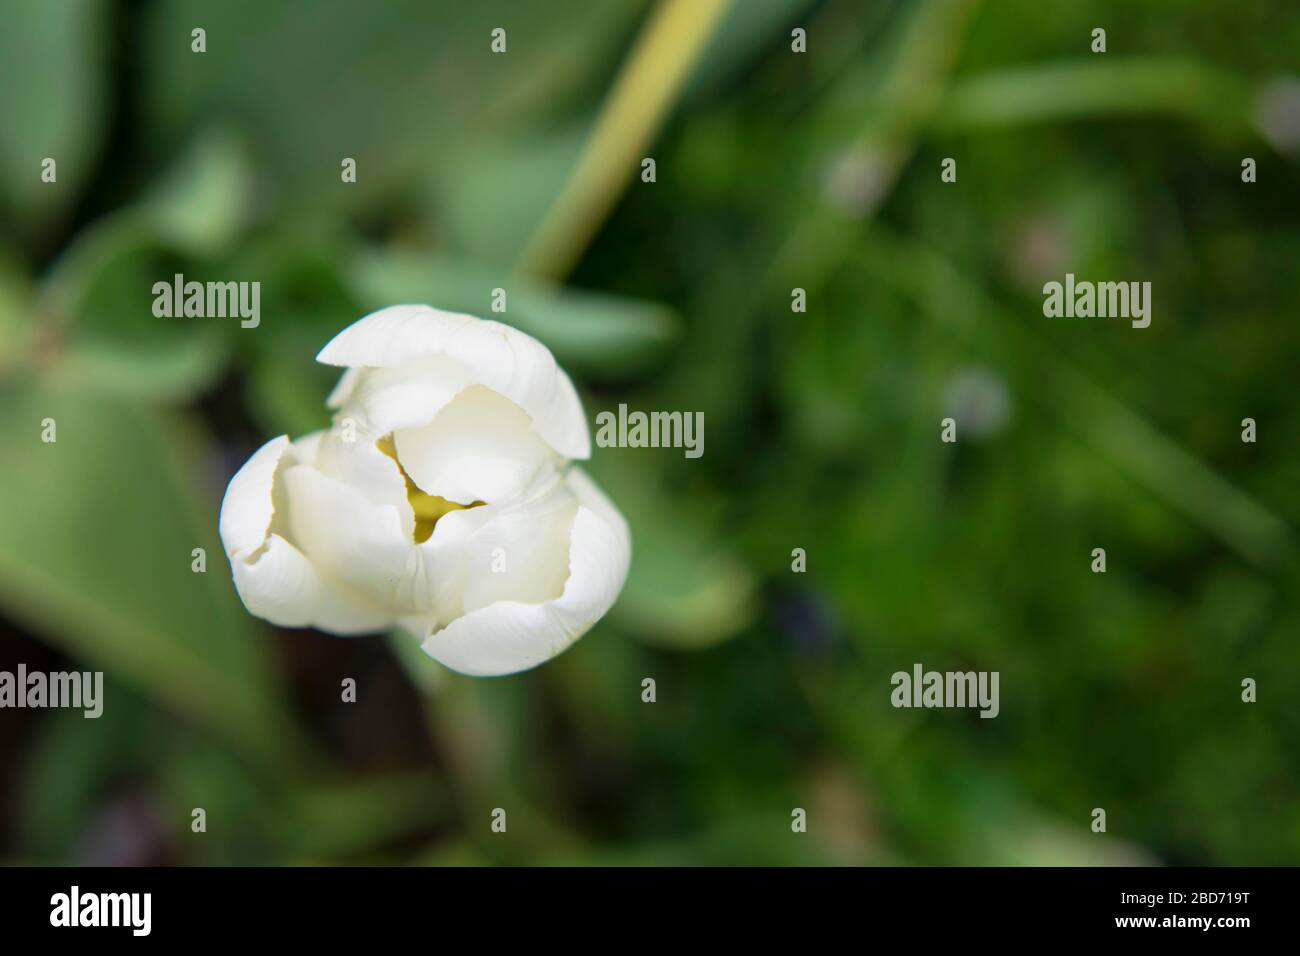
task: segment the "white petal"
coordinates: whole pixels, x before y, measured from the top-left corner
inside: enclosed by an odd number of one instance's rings
[[[460,557],[465,573],[461,604],[454,616],[471,613],[498,601],[509,600],[530,604],[540,604],[560,597],[569,576],[569,554],[572,528],[578,505],[577,497],[557,473],[548,490],[494,510],[493,516],[462,543]]]
[[[219,520],[220,534],[232,567],[232,573],[238,593],[250,612],[280,626],[316,626],[323,630],[344,634],[377,630],[391,625],[390,615],[336,582],[326,582],[315,567],[286,539],[271,529],[285,522],[277,520],[275,499],[284,493],[276,484],[281,463],[310,457],[315,449],[317,436],[313,435],[291,445],[284,435],[272,440],[257,451],[232,479],[224,497]]]
[[[277,534],[270,534],[264,549],[250,562],[232,558],[232,571],[237,591],[248,610],[253,614],[279,626],[294,627],[310,627],[341,635],[365,633],[386,629],[393,624],[392,615],[339,582],[325,580],[311,563],[291,544]]]
[[[327,397],[326,402],[327,407],[331,409],[339,408],[354,395],[363,371],[359,368],[346,368],[335,386]]]
[[[369,314],[339,333],[317,356],[319,362],[339,366],[398,370],[419,357],[442,356],[461,366],[469,379],[461,384],[482,384],[510,398],[530,416],[534,430],[556,451],[567,458],[587,459],[590,453],[590,437],[584,413],[572,383],[543,344],[512,327],[462,314],[445,312],[423,305],[400,305]],[[365,392],[374,404],[375,390],[366,380],[371,372],[342,380],[331,399],[338,407]],[[384,412],[395,415],[398,401],[411,415],[422,413],[421,402],[436,404],[439,396],[407,387],[410,380],[403,379],[404,397],[392,400]],[[425,407],[423,422],[431,420],[438,407]]]
[[[568,483],[580,503],[570,531],[568,558],[569,574],[560,597],[539,604],[502,600],[462,616],[427,638],[422,645],[425,651],[443,664],[462,673],[481,676],[507,674],[531,668],[562,652],[599,620],[613,604],[625,580],[630,561],[630,539],[626,523],[613,506],[584,474],[573,468]]]
[[[329,434],[326,430],[318,430],[296,439],[291,443],[292,459],[294,463],[316,466],[320,457],[322,444]]]
[[[626,542],[626,558],[630,560],[630,534],[626,521],[620,511],[583,469],[575,466],[568,469],[566,476],[566,483],[581,505],[589,509],[617,529]]]
[[[418,487],[427,493],[463,504],[479,501],[490,503],[508,501],[522,494],[543,466],[560,461],[531,428],[527,414],[509,399],[483,386],[470,386],[444,407],[430,423],[417,428],[397,430],[393,435],[399,462]]]
[[[397,462],[378,447],[377,436],[363,430],[357,431],[352,442],[344,440],[335,428],[318,440],[313,462],[317,470],[326,476],[340,481],[364,495],[372,505],[389,505],[398,512],[403,534],[407,540],[413,540],[415,519],[408,498],[406,485]]]
[[[467,553],[480,530],[497,516],[500,508],[489,505],[450,512],[438,520],[429,539],[417,545],[417,565],[414,573],[421,579],[411,587],[413,592],[427,595],[426,604],[436,619],[422,633],[427,634],[441,622],[449,621],[463,614],[467,575],[473,563],[467,559]]]
[[[266,541],[273,514],[272,488],[276,471],[282,457],[291,444],[287,436],[282,435],[267,442],[252,455],[231,479],[222,502],[219,518],[219,533],[228,556],[233,558],[246,556],[262,547]]]
[[[387,608],[396,616],[434,611],[437,599],[430,582],[437,582],[439,568],[425,566],[436,550],[416,548],[398,508],[388,504],[375,504],[359,490],[308,466],[287,467],[282,476],[288,494],[290,538],[322,574],[345,583],[376,604]]]
[[[326,405],[340,411],[340,417],[353,416],[367,430],[381,436],[399,429],[410,428],[427,424],[459,393],[476,382],[473,373],[459,362],[442,355],[417,356],[394,368],[349,368],[343,375]]]

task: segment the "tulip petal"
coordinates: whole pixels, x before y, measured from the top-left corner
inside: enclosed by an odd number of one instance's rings
[[[232,574],[240,598],[251,613],[281,627],[312,627],[335,634],[346,635],[374,632],[391,627],[393,620],[390,614],[338,581],[326,581],[300,551],[278,534],[270,534],[265,549],[251,562],[232,558]]]
[[[311,626],[342,635],[378,630],[391,625],[391,615],[338,582],[326,581],[294,545],[272,529],[284,522],[277,521],[275,499],[281,463],[313,455],[317,436],[311,435],[291,445],[285,435],[272,440],[260,448],[233,477],[223,500],[219,521],[220,536],[232,566],[232,575],[239,595],[250,612],[280,626]]]
[[[341,416],[356,416],[363,429],[383,436],[398,429],[412,428],[428,424],[457,394],[476,382],[473,373],[457,361],[442,355],[420,356],[393,368],[348,368],[327,401],[327,407],[339,411]]]
[[[267,442],[252,455],[231,479],[222,502],[219,518],[219,533],[228,556],[233,559],[247,556],[265,544],[273,515],[272,485],[281,459],[290,447],[288,436],[282,435]]]
[[[502,675],[529,669],[562,652],[595,624],[611,607],[622,588],[630,562],[630,536],[624,519],[582,471],[571,469],[567,483],[579,501],[569,537],[568,576],[562,593],[557,599],[533,604],[502,600],[461,616],[425,639],[422,646],[428,654],[454,670],[476,676]]]
[[[306,557],[327,577],[344,582],[376,604],[390,609],[395,616],[432,612],[436,607],[436,596],[428,585],[439,578],[438,568],[424,566],[439,555],[437,550],[416,547],[404,525],[402,513],[392,504],[376,504],[355,488],[308,466],[292,466],[282,472],[288,502],[289,535]]]
[[[479,501],[490,503],[509,501],[521,494],[543,466],[559,461],[534,431],[525,412],[508,398],[482,386],[471,386],[460,393],[425,426],[395,431],[393,435],[399,461],[420,490],[463,504]]]
[[[376,436],[364,431],[358,432],[353,441],[345,441],[332,430],[318,440],[318,449],[312,461],[299,461],[304,464],[312,464],[324,475],[338,480],[361,493],[374,505],[387,505],[397,510],[404,539],[410,540],[414,534],[415,519],[408,497],[405,480],[397,462],[379,447]]]
[[[467,569],[457,616],[473,612],[499,601],[510,600],[526,604],[539,604],[561,597],[569,574],[569,556],[573,524],[578,506],[576,496],[557,474],[550,491],[504,507],[462,544],[460,559]]]
[[[324,364],[367,369],[360,375],[345,375],[330,400],[335,407],[341,407],[363,392],[370,396],[370,405],[374,407],[382,390],[366,380],[378,369],[394,370],[398,375],[388,383],[401,393],[385,397],[384,415],[426,415],[421,421],[408,421],[404,427],[428,422],[437,411],[441,385],[453,389],[452,395],[468,384],[482,384],[514,401],[530,416],[533,428],[554,450],[566,458],[584,459],[590,456],[590,436],[585,416],[572,382],[542,343],[518,330],[498,322],[433,309],[424,305],[399,305],[369,314],[339,333],[316,357]],[[464,382],[453,375],[419,375],[420,384],[400,372],[411,361],[435,356],[447,358],[463,368]]]

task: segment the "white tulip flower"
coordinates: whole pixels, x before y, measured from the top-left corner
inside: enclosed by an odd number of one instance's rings
[[[317,356],[319,362],[346,368],[328,401],[336,426],[293,441],[282,435],[261,447],[231,480],[221,507],[220,532],[239,595],[250,612],[281,626],[310,626],[344,636],[399,626],[418,636],[426,653],[454,670],[473,675],[501,675],[534,667],[565,650],[607,613],[623,586],[630,562],[630,535],[621,513],[571,460],[590,457],[589,428],[573,384],[542,343],[507,325],[419,305],[400,305],[370,314],[339,333]]]

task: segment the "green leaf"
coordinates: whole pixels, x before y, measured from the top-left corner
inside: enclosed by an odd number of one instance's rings
[[[86,718],[81,709],[62,709],[52,713],[38,730],[20,779],[19,806],[23,849],[38,861],[66,860],[82,833],[104,788],[129,769],[136,769],[149,749],[147,710],[120,685],[106,680],[102,691],[107,704],[98,718]]]
[[[253,174],[242,143],[231,131],[219,128],[206,134],[192,145],[178,166],[163,180],[156,193],[145,202],[144,211],[155,227],[161,242],[179,251],[198,256],[210,256],[227,251],[251,217],[253,192]]]
[[[507,322],[547,344],[565,369],[596,375],[623,374],[660,356],[678,335],[678,318],[666,307],[648,302],[555,286],[511,276],[506,272],[481,265],[429,259],[412,254],[375,252],[355,256],[350,275],[355,293],[368,310],[397,303],[418,302],[453,311],[462,311]],[[497,315],[490,311],[492,290],[499,287],[507,291],[507,312]]]
[[[42,288],[38,310],[60,342],[50,381],[125,397],[178,402],[192,397],[212,382],[224,366],[237,318],[161,318],[153,314],[154,286],[182,271],[188,279],[202,279],[206,261],[228,251],[247,223],[253,188],[251,173],[239,142],[230,134],[218,130],[199,139],[150,198],[83,229],[59,259]],[[176,265],[175,255],[189,256],[186,264]]]
[[[1212,129],[1222,129],[1239,134],[1248,128],[1250,86],[1233,75],[1190,59],[1166,57],[1092,58],[1011,68],[974,75],[954,85],[935,117],[936,127],[943,130],[978,129],[1042,122],[1060,122],[1087,118],[1163,114],[1186,118]]]
[[[359,782],[345,782],[295,790],[290,794],[278,830],[293,857],[314,860],[336,859],[341,855],[375,850],[384,844],[444,822],[450,815],[451,805],[444,781],[433,772],[420,770],[394,774]]]
[[[720,89],[751,63],[767,44],[781,46],[783,54],[790,51],[790,31],[794,26],[809,27],[809,21],[801,16],[812,6],[812,0],[747,0],[730,5],[695,65],[691,78],[684,90],[684,98],[690,98],[703,92]]]
[[[301,361],[276,362],[272,354],[257,360],[250,377],[247,396],[254,416],[267,434],[285,434],[300,436],[330,426],[330,414],[324,403],[330,387],[328,379],[338,377],[337,370],[330,369],[331,374],[317,374],[318,370]],[[301,355],[312,355],[310,351],[304,350]]]
[[[4,6],[4,25],[0,32],[0,89],[6,91],[4,109],[0,111],[0,206],[11,208],[22,224],[53,216],[77,197],[77,187],[87,179],[104,126],[105,110],[104,44],[111,34],[106,25],[105,4],[99,0],[16,0]],[[41,180],[43,159],[56,160],[57,180],[50,184]]]
[[[596,80],[644,2],[588,4],[580,17],[556,16],[552,4],[490,0],[474,4],[400,0],[380,4],[320,3],[310,9],[310,43],[303,43],[304,15],[290,6],[243,0],[214,4],[199,0],[177,0],[151,8],[147,14],[142,111],[153,148],[173,150],[201,115],[237,116],[259,151],[259,166],[274,194],[290,207],[354,207],[383,203],[401,185],[415,185],[448,174],[449,143],[459,147],[497,137],[502,129],[523,129]],[[345,156],[357,160],[357,183],[342,184],[339,165]],[[492,29],[507,29],[508,53],[499,56],[490,50]],[[206,54],[192,53],[190,33],[197,25],[206,29]]]
[[[78,660],[135,685],[252,754],[270,760],[284,759],[293,741],[272,682],[261,637],[236,598],[216,530],[221,476],[205,474],[193,452],[192,436],[174,420],[139,406],[90,393],[33,388],[6,394],[0,419],[0,441],[6,449],[6,465],[0,472],[0,600],[7,612]],[[207,573],[191,571],[194,548],[206,549]],[[43,421],[53,419],[56,441],[42,441]]]
[[[499,142],[459,151],[448,175],[438,179],[434,189],[440,222],[449,232],[451,245],[459,256],[478,261],[507,264],[517,260],[530,236],[537,230],[578,157],[585,140],[587,120],[582,124],[505,139]]]
[[[649,644],[680,649],[697,649],[715,645],[735,636],[753,620],[756,610],[756,584],[748,568],[722,540],[713,508],[698,496],[668,497],[654,470],[644,464],[646,451],[605,450],[588,469],[627,518],[631,529],[633,556],[628,580],[613,613],[620,624]]]
[[[47,280],[38,301],[39,314],[58,345],[53,358],[50,382],[63,386],[91,388],[119,396],[177,401],[192,397],[214,379],[226,362],[231,323],[237,328],[238,319],[162,318],[153,315],[153,284],[171,280],[173,271],[154,227],[143,216],[128,214],[97,223],[81,234]]]
[[[153,342],[136,347],[100,339],[76,343],[51,370],[47,382],[52,386],[88,389],[125,398],[148,399],[170,402],[188,399],[213,380],[224,363],[225,349],[215,335],[184,336],[173,342]]]
[[[27,354],[31,324],[28,318],[31,294],[30,281],[18,266],[6,257],[0,255],[0,379],[12,371],[23,368],[27,363]]]

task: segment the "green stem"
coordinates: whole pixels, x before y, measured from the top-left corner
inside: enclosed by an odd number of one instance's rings
[[[655,11],[618,76],[579,159],[561,193],[522,255],[517,272],[540,278],[561,278],[569,272],[611,211],[642,150],[652,140],[731,0],[666,0]]]

